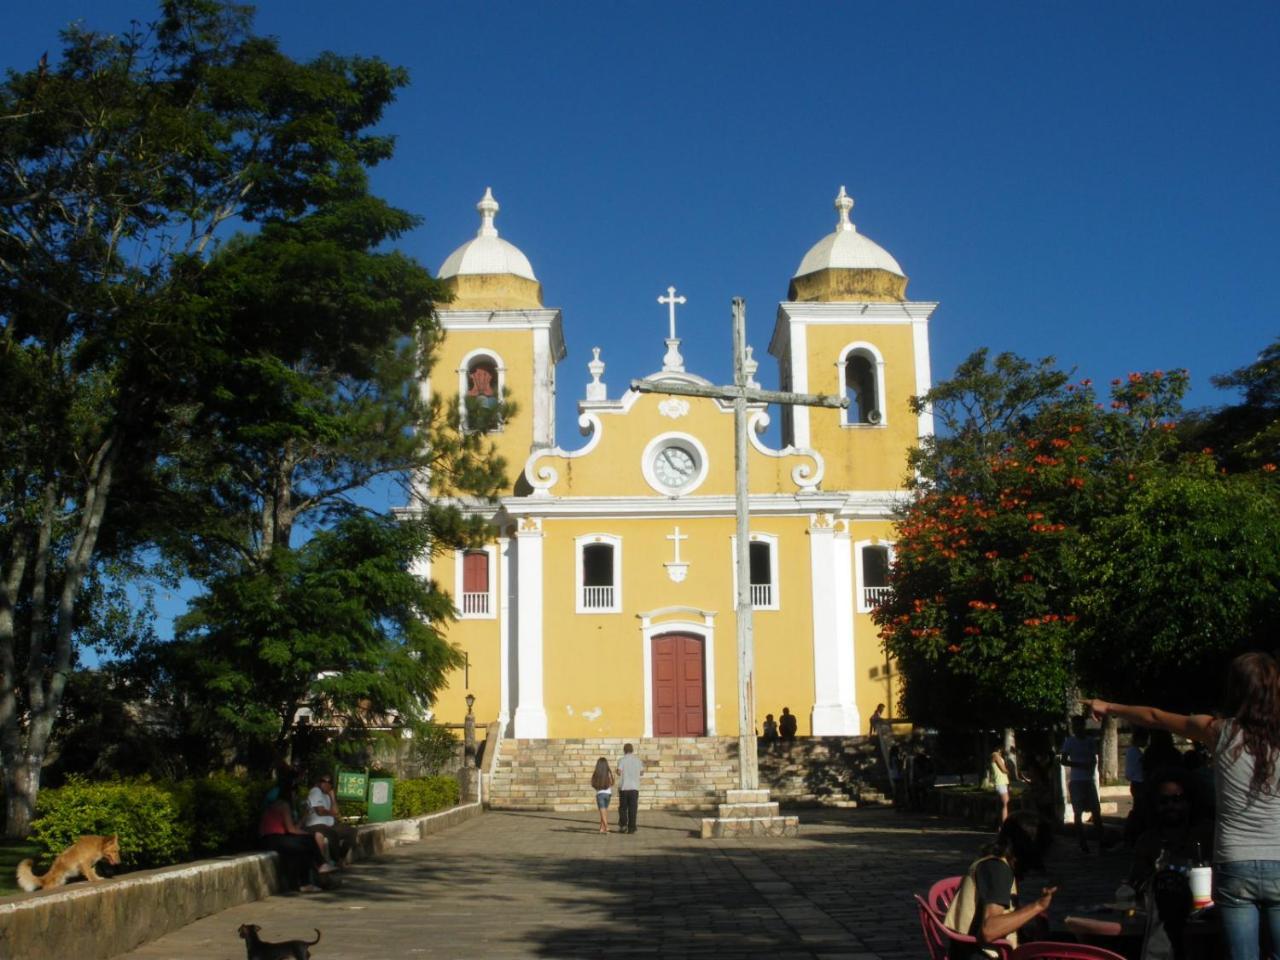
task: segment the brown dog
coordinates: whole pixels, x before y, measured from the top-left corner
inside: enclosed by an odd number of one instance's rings
[[[246,941],[247,960],[309,960],[311,955],[309,948],[320,941],[320,930],[316,929],[316,939],[310,942],[298,939],[276,942],[269,942],[261,940],[258,933],[261,928],[255,924],[242,924],[238,929],[239,936]]]
[[[17,882],[24,891],[33,891],[62,885],[69,879],[80,876],[91,882],[102,879],[93,868],[102,859],[113,866],[121,863],[118,836],[85,835],[81,837],[58,856],[48,871],[43,876],[37,876],[32,872],[32,859],[25,859],[17,865]]]

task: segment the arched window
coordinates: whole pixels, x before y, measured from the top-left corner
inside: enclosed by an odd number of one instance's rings
[[[860,343],[847,346],[841,355],[840,368],[844,392],[849,402],[848,408],[842,412],[842,422],[846,425],[879,425],[885,422],[884,372],[884,363],[878,351],[870,344]]]
[[[748,545],[748,567],[751,601],[753,609],[770,610],[779,610],[779,599],[778,538],[771,534],[752,532]],[[730,538],[731,547],[730,556],[733,572],[733,586],[735,599],[737,590],[736,535]]]
[[[496,591],[497,559],[496,546],[491,544],[482,547],[456,551],[455,557],[455,592],[458,614],[461,619],[491,619],[496,617]]]
[[[469,432],[494,432],[501,429],[502,424],[498,409],[502,394],[502,366],[493,355],[481,351],[469,356],[460,372],[460,392],[462,396],[462,427]]]
[[[597,613],[618,612],[621,608],[621,542],[618,538],[601,534],[577,538],[577,559],[578,581],[576,604],[577,612]]]
[[[890,591],[889,574],[892,561],[892,551],[889,545],[878,543],[864,543],[858,545],[858,591],[857,604],[859,612],[869,612],[886,599]]]

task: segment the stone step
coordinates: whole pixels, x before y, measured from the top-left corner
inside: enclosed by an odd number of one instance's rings
[[[752,836],[793,837],[799,835],[799,819],[795,816],[776,816],[753,818],[702,818],[700,834],[702,839]]]
[[[774,817],[779,816],[779,806],[777,802],[767,803],[719,803],[719,818],[726,819]],[[732,794],[740,791],[728,791]]]

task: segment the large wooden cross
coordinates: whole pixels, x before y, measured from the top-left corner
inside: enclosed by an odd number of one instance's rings
[[[749,552],[748,437],[747,406],[752,402],[843,408],[848,406],[848,398],[759,389],[749,386],[746,366],[745,303],[742,298],[733,298],[734,385],[730,386],[706,386],[675,381],[632,381],[631,388],[643,393],[659,393],[717,399],[732,399],[734,404],[735,448],[735,498],[737,529],[736,558],[737,584],[736,612],[738,662],[740,788],[758,790],[758,772],[754,720],[754,657]]]

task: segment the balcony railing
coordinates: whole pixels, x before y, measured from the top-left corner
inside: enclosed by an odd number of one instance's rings
[[[758,584],[754,583],[750,585],[751,601],[753,607],[767,607],[772,605],[772,597],[773,593],[771,584]]]
[[[461,614],[466,615],[488,615],[490,611],[489,592],[464,592],[461,596],[462,601]]]
[[[892,588],[887,586],[871,586],[863,588],[863,606],[867,608],[874,608],[889,598]]]
[[[589,610],[602,609],[610,609],[614,607],[614,588],[611,584],[607,586],[582,586],[582,607]]]

